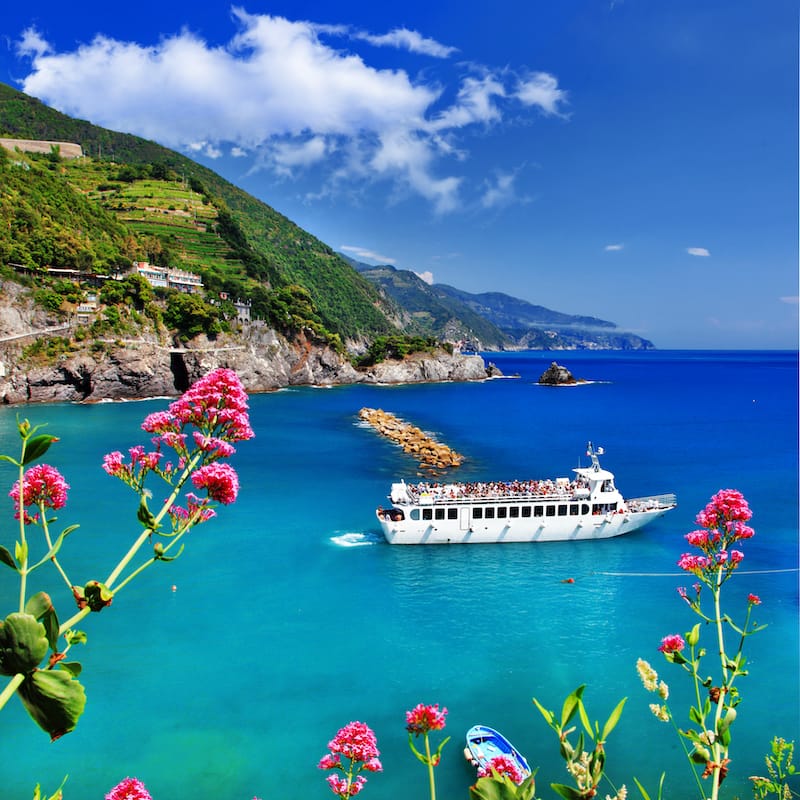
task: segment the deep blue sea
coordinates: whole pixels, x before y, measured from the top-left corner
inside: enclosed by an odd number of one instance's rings
[[[465,800],[474,775],[462,757],[464,732],[475,722],[500,728],[538,768],[537,797],[553,797],[548,783],[567,780],[554,737],[531,702],[534,696],[552,710],[581,683],[590,717],[603,721],[622,696],[629,700],[607,747],[609,775],[635,795],[634,775],[655,794],[658,776],[667,771],[665,798],[698,796],[673,728],[654,720],[634,665],[645,657],[671,686],[670,704],[680,724],[688,727],[689,679],[656,651],[663,635],[688,631],[696,620],[675,590],[692,582],[675,567],[698,512],[719,488],[739,488],[750,502],[756,536],[744,544],[745,561],[724,590],[724,610],[741,623],[749,592],[762,597],[754,619],[769,626],[744,644],[750,672],[739,684],[742,700],[733,733],[731,770],[723,796],[751,798],[747,776],[764,772],[763,759],[773,735],[800,741],[798,594],[798,358],[793,352],[486,353],[510,378],[470,384],[295,389],[251,397],[251,420],[257,436],[232,458],[243,483],[238,502],[192,533],[184,554],[173,563],[159,564],[118,595],[112,607],[83,621],[90,642],[78,652],[89,702],[76,731],[54,743],[30,722],[15,697],[0,714],[0,800],[29,800],[36,782],[52,793],[66,773],[65,800],[98,800],[124,776],[137,776],[157,800],[309,800],[333,797],[316,765],[337,729],[353,719],[367,722],[377,735],[385,772],[369,776],[364,798],[427,797],[426,769],[408,751],[404,712],[420,702],[446,705],[448,743],[436,775],[439,800]],[[466,456],[455,476],[465,480],[568,476],[585,458],[587,440],[606,449],[602,461],[626,496],[676,492],[680,507],[646,529],[617,539],[595,542],[391,548],[381,540],[372,510],[384,501],[392,479],[415,477],[418,464],[357,420],[363,406],[380,407],[414,423]],[[28,417],[62,439],[48,454],[72,484],[68,506],[59,513],[59,524],[81,523],[61,553],[74,582],[104,578],[137,531],[135,496],[100,469],[105,452],[147,442],[139,422],[168,401],[0,408],[0,452],[17,453],[16,416]],[[535,381],[554,359],[591,384],[574,387],[539,387]],[[16,605],[16,576],[0,564],[0,600],[9,612]],[[30,589],[49,588],[65,618],[71,603],[54,580],[42,577]],[[13,550],[14,527],[8,498],[1,542]],[[4,466],[3,487],[14,478]]]

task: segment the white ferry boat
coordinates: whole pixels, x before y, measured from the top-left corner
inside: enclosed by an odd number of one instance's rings
[[[589,444],[587,451],[592,465],[574,469],[575,477],[549,480],[473,483],[393,483],[389,497],[392,505],[388,508],[378,507],[376,514],[386,540],[389,544],[423,544],[537,542],[610,538],[635,531],[677,506],[674,493],[625,500],[616,487],[613,473],[600,467],[599,457],[604,451]]]

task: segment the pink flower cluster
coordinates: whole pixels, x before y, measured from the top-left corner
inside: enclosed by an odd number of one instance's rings
[[[123,780],[108,793],[107,793],[104,800],[152,800],[151,796],[141,781],[135,778],[128,777]]]
[[[102,467],[108,474],[119,478],[138,491],[143,491],[146,474],[152,471],[172,485],[176,471],[184,471],[188,465],[197,467],[191,477],[194,488],[207,491],[207,499],[197,498],[194,494],[187,497],[188,507],[172,506],[169,511],[174,525],[193,517],[202,522],[213,515],[212,510],[203,508],[210,500],[229,505],[236,500],[239,489],[239,478],[232,466],[218,462],[236,452],[232,443],[252,438],[254,434],[249,422],[247,396],[235,372],[228,369],[216,369],[200,379],[165,411],[156,412],[147,416],[142,424],[143,430],[152,434],[155,451],[147,452],[140,446],[129,449],[130,462],[118,451],[106,454]],[[173,448],[177,457],[176,466],[170,461],[162,465],[163,447]],[[189,432],[189,426],[194,426],[196,430]],[[184,474],[178,485],[187,478]]]
[[[24,473],[21,493],[19,480],[15,482],[8,495],[14,500],[15,518],[19,518],[21,512],[28,506],[34,505],[57,510],[63,508],[67,500],[67,491],[69,487],[64,478],[56,468],[46,464],[36,464]],[[25,522],[30,523],[35,521],[37,517],[25,514]]]
[[[673,653],[679,653],[685,648],[686,643],[682,636],[678,634],[672,634],[663,638],[658,650],[666,654]]]
[[[382,770],[375,734],[365,723],[353,721],[339,730],[335,736],[328,744],[329,754],[324,755],[317,766],[321,769],[341,771],[343,775],[331,774],[327,776],[326,780],[333,793],[345,800],[358,794],[366,783],[366,778],[359,773],[363,770],[377,772]],[[350,760],[346,767],[342,762],[342,757]]]
[[[701,577],[722,567],[729,573],[743,560],[744,555],[739,549],[732,549],[731,545],[739,541],[750,538],[754,535],[754,530],[745,523],[753,516],[748,504],[739,490],[725,489],[714,495],[709,503],[696,517],[696,522],[704,528],[690,532],[685,537],[688,543],[698,549],[700,553],[683,553],[677,563],[680,568]]]
[[[447,708],[439,709],[439,704],[425,705],[420,703],[413,709],[406,712],[406,725],[407,731],[417,736],[423,735],[432,730],[442,730],[445,726],[445,720],[447,713]]]
[[[485,767],[480,767],[477,773],[479,777],[492,777],[493,771],[500,775],[507,775],[514,783],[519,784],[523,781],[523,776],[515,762],[506,756],[501,755],[493,758],[489,761]]]

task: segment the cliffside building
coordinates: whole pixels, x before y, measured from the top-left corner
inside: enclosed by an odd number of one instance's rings
[[[203,289],[202,279],[197,275],[187,271],[151,265],[147,262],[134,262],[134,269],[154,287],[171,288],[188,293],[200,293]]]

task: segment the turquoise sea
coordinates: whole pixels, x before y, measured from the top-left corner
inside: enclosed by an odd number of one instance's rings
[[[622,696],[628,698],[621,722],[608,742],[608,771],[617,785],[639,779],[653,792],[663,770],[668,798],[698,797],[674,730],[653,718],[634,666],[638,656],[649,660],[671,687],[670,706],[685,726],[689,680],[656,651],[663,635],[689,630],[696,620],[675,591],[693,581],[675,567],[696,514],[719,488],[739,488],[751,504],[756,537],[745,543],[742,570],[725,586],[725,611],[741,622],[749,592],[762,597],[755,619],[769,627],[745,643],[750,673],[740,684],[742,699],[733,732],[733,760],[723,796],[751,798],[747,776],[764,772],[763,757],[774,734],[800,741],[798,598],[798,357],[794,352],[486,353],[510,378],[470,384],[288,390],[250,398],[255,440],[241,445],[233,460],[243,482],[239,501],[192,534],[185,552],[175,563],[159,564],[117,596],[112,607],[83,621],[90,642],[79,654],[89,703],[76,731],[53,743],[29,721],[16,698],[0,713],[0,800],[28,800],[37,781],[52,792],[67,773],[66,800],[98,800],[124,776],[138,776],[157,800],[323,799],[332,796],[316,764],[337,729],[353,719],[367,722],[376,732],[385,772],[369,776],[366,798],[428,797],[425,768],[408,751],[404,713],[419,702],[445,705],[450,740],[436,774],[439,800],[465,799],[474,776],[462,757],[464,732],[476,722],[503,730],[539,769],[537,797],[554,797],[548,783],[566,781],[556,742],[531,700],[559,709],[565,695],[583,683],[590,717],[603,721]],[[680,506],[663,519],[627,537],[598,542],[393,548],[382,542],[373,514],[395,478],[416,476],[417,464],[357,420],[361,406],[382,407],[418,425],[467,457],[457,476],[466,480],[568,476],[585,458],[587,440],[606,448],[602,461],[626,496],[676,492]],[[63,471],[72,489],[58,524],[81,524],[65,546],[62,557],[75,583],[106,576],[137,530],[135,496],[100,469],[105,452],[147,442],[139,422],[167,400],[123,403],[0,408],[0,452],[17,453],[15,419],[21,414],[61,438],[48,459]],[[591,384],[568,388],[539,387],[535,381],[554,358]],[[0,600],[9,612],[17,601],[15,575],[0,565]],[[13,549],[11,501],[5,498],[2,543]],[[52,579],[31,586],[52,589],[64,617],[71,602]],[[4,466],[0,478],[9,489],[13,474]]]

